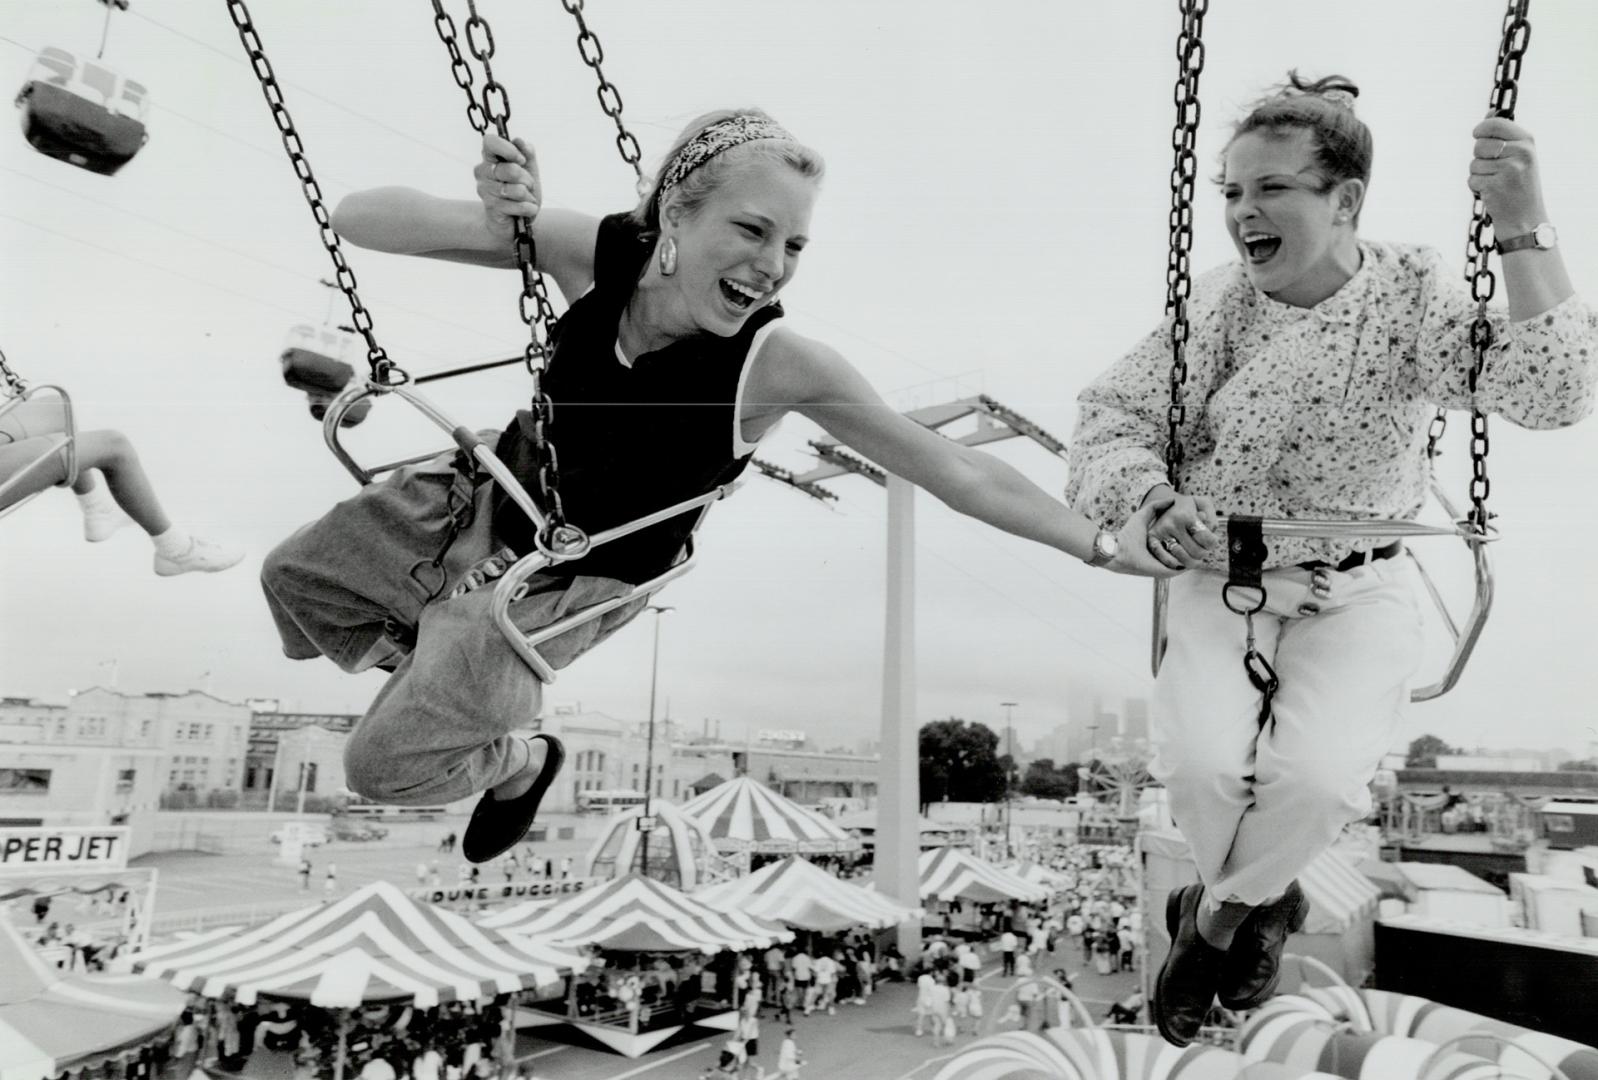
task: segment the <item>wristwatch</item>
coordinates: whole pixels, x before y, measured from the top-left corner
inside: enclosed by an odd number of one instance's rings
[[[1115,533],[1105,530],[1100,530],[1094,538],[1090,554],[1083,560],[1089,567],[1100,567],[1113,562],[1119,551],[1119,542],[1118,537]]]
[[[1529,232],[1521,235],[1497,240],[1494,247],[1500,254],[1527,249],[1552,250],[1557,246],[1557,231],[1553,225],[1545,222],[1537,225]]]

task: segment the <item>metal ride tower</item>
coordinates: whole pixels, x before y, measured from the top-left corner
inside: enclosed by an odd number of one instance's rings
[[[919,850],[919,725],[916,719],[914,625],[914,486],[841,449],[835,439],[820,439],[809,444],[821,461],[814,468],[798,474],[758,459],[753,463],[766,475],[821,500],[835,500],[838,496],[819,482],[848,474],[859,475],[886,489],[888,501],[886,598],[880,756],[875,863],[877,885],[884,895],[911,908],[920,906],[918,862]],[[1035,424],[985,394],[903,412],[906,417],[962,445],[972,447],[1021,436],[1029,438],[1057,456],[1065,455],[1065,445]],[[921,925],[900,924],[897,944],[909,962],[920,953]],[[943,429],[973,420],[975,428],[957,436]]]

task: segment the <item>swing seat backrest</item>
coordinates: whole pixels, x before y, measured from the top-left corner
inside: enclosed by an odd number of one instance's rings
[[[358,482],[364,485],[388,471],[438,456],[436,452],[367,468],[356,462],[340,441],[340,431],[347,414],[379,393],[402,398],[452,437],[457,447],[490,476],[510,505],[525,515],[531,526],[530,535],[544,536],[548,521],[514,472],[475,431],[456,423],[419,394],[405,386],[381,386],[359,379],[336,396],[328,407],[322,423],[326,445]],[[526,635],[514,625],[509,608],[520,596],[520,586],[534,574],[561,560],[539,549],[521,557],[498,581],[490,608],[492,618],[513,649],[543,683],[555,681],[555,671],[537,651],[538,645],[629,603],[651,595],[692,568],[695,556],[691,533],[678,560],[656,577],[637,585],[622,595],[587,607]],[[742,483],[739,478],[714,489],[593,536],[571,558],[655,524],[698,510],[693,532],[698,530],[711,504],[727,496]]]
[[[4,429],[7,416],[46,391],[53,393],[58,400],[62,414],[61,431],[52,433],[43,440],[38,453],[0,475],[0,518],[12,512],[41,492],[21,495],[23,481],[36,470],[44,467],[59,456],[64,455],[66,477],[55,486],[70,486],[76,482],[78,471],[75,422],[70,398],[61,387],[46,384],[27,388],[20,394],[0,403],[0,429]]]

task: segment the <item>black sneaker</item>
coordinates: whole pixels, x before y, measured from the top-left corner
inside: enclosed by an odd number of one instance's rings
[[[565,757],[563,745],[555,736],[541,733],[531,737],[546,741],[547,751],[543,767],[530,788],[520,796],[502,801],[495,798],[491,789],[483,793],[474,809],[461,839],[461,851],[467,862],[478,863],[489,861],[509,850],[521,841],[533,823],[542,798],[559,772]]]

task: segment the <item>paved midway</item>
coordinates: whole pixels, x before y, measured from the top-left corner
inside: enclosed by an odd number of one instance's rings
[[[455,885],[462,860],[439,850],[439,841],[450,831],[461,834],[465,817],[392,826],[385,840],[364,842],[342,841],[308,850],[314,867],[309,890],[303,891],[295,868],[274,862],[277,848],[267,837],[288,815],[271,818],[242,815],[226,825],[225,853],[169,852],[137,858],[131,865],[159,868],[156,921],[169,927],[183,916],[262,914],[322,900],[326,865],[337,864],[336,897],[377,879],[408,889],[417,888],[417,863],[436,864],[444,887]],[[864,1006],[838,1005],[836,1015],[795,1016],[796,1039],[808,1063],[800,1074],[807,1080],[932,1080],[940,1063],[974,1038],[962,1033],[955,1047],[932,1048],[929,1036],[914,1036],[913,986],[883,983]],[[517,1057],[536,1080],[694,1080],[715,1062],[723,1037],[700,1039],[631,1059],[593,1048],[574,1035],[572,1043],[553,1041],[545,1032],[520,1036]],[[1137,977],[1129,973],[1098,976],[1076,948],[1062,947],[1036,965],[1041,974],[1065,967],[1095,1020],[1102,1021],[1111,1002],[1129,994]],[[571,818],[551,823],[578,826],[577,838],[537,845],[537,855],[558,861],[567,854],[579,861],[599,820]],[[250,1080],[289,1080],[292,1072],[286,1055],[257,1050],[242,1075]],[[768,1014],[762,1019],[759,1063],[772,1074],[784,1026]],[[987,1017],[1014,979],[999,977],[996,957],[980,977]],[[501,884],[505,875],[496,867],[484,867],[480,883]],[[210,831],[222,815],[212,815],[205,826]]]

